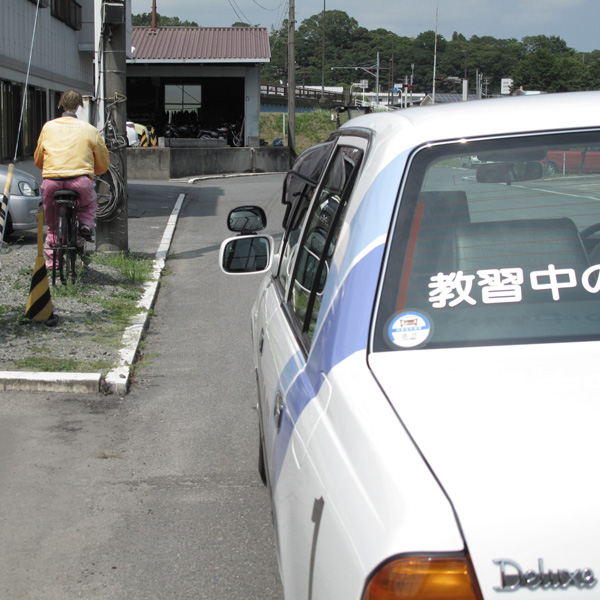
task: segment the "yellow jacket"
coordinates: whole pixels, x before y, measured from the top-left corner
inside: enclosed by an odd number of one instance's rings
[[[91,178],[106,172],[109,166],[109,156],[107,148],[100,133],[93,125],[72,116],[62,116],[46,123],[43,127],[39,137],[34,156],[35,164],[42,170],[42,178],[61,178],[87,175]]]

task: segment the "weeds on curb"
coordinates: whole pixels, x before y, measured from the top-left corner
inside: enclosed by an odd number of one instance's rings
[[[0,361],[0,370],[20,370],[63,372],[107,372],[119,363],[118,351],[125,330],[140,312],[138,304],[144,293],[144,284],[151,279],[153,271],[153,259],[141,255],[121,253],[117,254],[89,254],[87,268],[82,266],[75,283],[50,285],[53,308],[59,319],[57,327],[47,327],[44,322],[32,321],[24,317],[25,302],[32,275],[32,269],[22,269],[10,278],[10,286],[23,294],[23,305],[0,304],[0,342],[12,348],[10,355],[4,355]]]

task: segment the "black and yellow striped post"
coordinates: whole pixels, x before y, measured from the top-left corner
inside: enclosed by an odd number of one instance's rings
[[[150,146],[157,146],[158,144],[158,138],[155,131],[153,125],[148,128],[150,139]]]
[[[55,326],[58,321],[58,317],[54,314],[50,292],[46,266],[43,251],[43,217],[41,209],[38,215],[38,222],[37,257],[35,262],[33,276],[25,312],[25,317],[35,321],[45,321],[47,326]]]

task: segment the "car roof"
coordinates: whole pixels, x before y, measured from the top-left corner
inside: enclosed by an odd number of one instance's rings
[[[380,140],[390,140],[390,145],[399,151],[431,142],[510,134],[531,133],[540,131],[588,128],[600,126],[600,92],[576,92],[499,98],[419,107],[384,113],[374,113],[354,118],[345,123],[339,130],[340,134],[354,128],[370,131],[379,146]]]

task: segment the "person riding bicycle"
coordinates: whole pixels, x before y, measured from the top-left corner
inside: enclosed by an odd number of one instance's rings
[[[78,210],[80,227],[79,234],[84,240],[90,241],[95,224],[97,205],[97,196],[94,184],[94,175],[100,175],[106,172],[109,166],[109,153],[101,134],[94,126],[77,118],[76,111],[84,103],[81,94],[75,90],[69,89],[61,95],[58,106],[64,111],[62,116],[45,123],[40,134],[34,156],[34,162],[42,171],[42,188],[44,217],[48,228],[46,238],[46,268],[53,268],[52,251],[49,247],[57,244],[58,212],[54,206],[53,192],[60,190],[73,190],[79,193]]]

